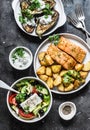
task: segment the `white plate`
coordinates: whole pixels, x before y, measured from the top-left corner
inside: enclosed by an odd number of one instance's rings
[[[65,24],[66,20],[66,16],[64,10],[63,5],[61,1],[62,0],[54,0],[56,1],[55,10],[57,10],[59,14],[59,18],[57,24],[47,33],[43,34],[43,36],[44,36],[48,35],[54,31],[58,28]],[[35,29],[33,33],[29,33],[24,30],[19,20],[19,17],[21,13],[20,2],[20,0],[13,0],[12,5],[12,7],[14,11],[14,16],[17,24],[20,28],[22,30],[26,33],[33,36],[37,36],[36,32],[35,34]]]
[[[87,53],[84,61],[82,62],[85,63],[88,61],[90,61],[90,48],[84,40],[83,40],[79,37],[75,35],[66,33],[62,33],[62,34],[59,35],[61,36],[62,35],[63,36],[68,39],[74,43],[79,46],[87,52],[85,53]],[[37,69],[41,66],[40,65],[38,58],[38,53],[44,51],[46,51],[49,45],[51,44],[48,38],[42,43],[41,44],[38,48],[35,54],[34,59],[34,69],[35,75],[39,78],[37,74],[36,73]],[[88,75],[89,76],[87,76],[85,84],[84,84],[77,89],[69,92],[61,92],[55,89],[52,89],[51,91],[57,94],[69,94],[74,93],[82,89],[90,80],[90,71]]]

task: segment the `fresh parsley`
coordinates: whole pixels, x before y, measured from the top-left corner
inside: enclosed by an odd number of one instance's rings
[[[29,7],[30,10],[32,11],[36,9],[40,8],[41,5],[39,1],[38,0],[34,0]]]
[[[56,34],[52,36],[49,36],[49,40],[55,44],[56,46],[58,44],[60,37],[58,34]]]
[[[47,4],[46,3],[45,8],[43,11],[44,15],[52,15],[52,9],[51,11],[50,6],[51,5]]]
[[[26,20],[21,16],[19,16],[19,20],[21,23],[22,24],[26,23]]]
[[[33,17],[33,15],[31,14],[29,9],[24,9],[26,10],[21,10],[23,16],[26,17],[27,17],[27,19],[31,20]]]
[[[24,53],[24,49],[22,48],[18,48],[12,55],[12,57],[14,62],[17,58],[18,57],[16,56],[23,57]]]

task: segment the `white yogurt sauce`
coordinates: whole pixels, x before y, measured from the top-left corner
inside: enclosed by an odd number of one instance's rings
[[[36,26],[35,19],[34,18],[32,19],[27,21],[27,24],[31,26]]]
[[[43,24],[50,24],[48,23],[52,22],[52,16],[50,15],[49,14],[47,18],[44,16],[40,17],[40,23]]]
[[[24,52],[23,57],[21,57],[16,54],[14,55],[16,55],[16,59],[12,58],[12,59],[14,66],[16,66],[18,68],[24,68],[29,65],[30,59],[31,61],[29,53],[25,51]]]
[[[27,22],[22,25],[25,26],[28,24],[30,26],[34,26],[32,27],[36,26],[35,19],[35,18],[30,19],[32,20],[28,20],[25,16],[25,21]]]

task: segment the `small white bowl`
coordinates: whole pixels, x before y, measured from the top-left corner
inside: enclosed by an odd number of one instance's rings
[[[62,119],[67,121],[70,120],[75,116],[76,112],[76,105],[72,102],[67,101],[67,102],[62,103],[59,107],[58,112],[59,110],[59,114]]]
[[[32,52],[30,51],[31,50],[23,46],[19,46],[17,47],[16,47],[12,50],[11,51],[9,55],[9,60],[10,64],[14,69],[19,70],[24,70],[28,68],[29,68],[32,63],[33,57]],[[12,56],[15,52],[18,48],[19,49],[20,48],[24,49],[24,50],[27,54],[28,56],[27,61],[28,61],[26,65],[22,67],[20,67],[14,64]],[[29,59],[29,57],[30,57],[30,58]]]
[[[22,118],[17,114],[13,111],[9,103],[9,97],[12,92],[10,91],[8,91],[7,96],[7,106],[9,110],[13,117],[14,117],[18,120],[25,123],[34,123],[41,120],[45,117],[46,117],[50,110],[52,106],[52,102],[53,98],[52,100],[52,95],[50,90],[47,85],[48,84],[44,84],[46,83],[41,80],[35,77],[25,77],[21,78],[15,82],[10,86],[13,88],[15,88],[15,85],[21,81],[26,80],[26,79],[29,80],[34,80],[40,84],[43,86],[41,87],[45,87],[47,89],[50,96],[50,101],[47,111],[44,113],[45,114],[40,117],[38,117],[31,119],[26,119]]]

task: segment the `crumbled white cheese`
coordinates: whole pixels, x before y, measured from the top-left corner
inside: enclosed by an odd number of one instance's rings
[[[35,93],[26,100],[22,103],[20,105],[24,110],[27,106],[28,107],[28,111],[31,112],[36,108],[36,106],[42,102],[42,99]]]

